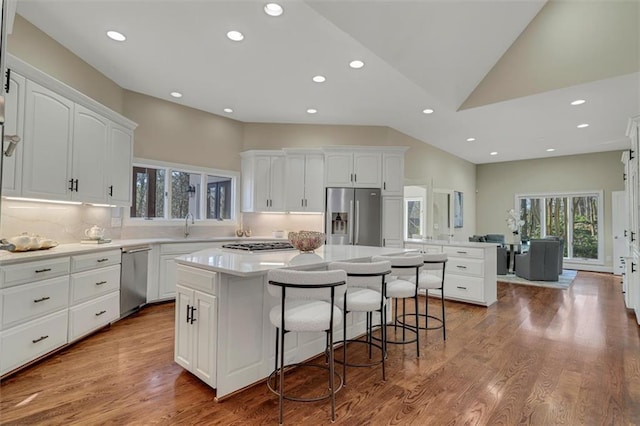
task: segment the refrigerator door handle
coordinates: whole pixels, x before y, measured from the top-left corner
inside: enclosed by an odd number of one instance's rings
[[[349,205],[349,214],[350,216],[348,233],[349,235],[349,244],[353,244],[353,230],[354,210],[353,200],[350,200]]]
[[[356,220],[355,229],[355,240],[354,245],[357,245],[359,242],[359,220],[360,208],[360,204],[359,200],[356,200],[356,208],[354,213],[354,219]]]

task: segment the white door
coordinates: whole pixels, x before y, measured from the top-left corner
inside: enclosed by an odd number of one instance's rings
[[[73,154],[72,177],[77,180],[74,184],[74,190],[72,194],[72,199],[89,202],[105,203],[107,196],[105,180],[105,169],[107,154],[107,147],[109,132],[109,120],[94,112],[80,105],[75,105],[73,140]]]
[[[321,154],[311,154],[306,155],[305,166],[305,210],[311,212],[324,212],[324,185],[323,181],[324,167],[324,156]]]
[[[305,186],[305,156],[301,154],[286,155],[286,192],[285,190],[286,208],[287,211],[300,211],[304,210]]]
[[[387,247],[402,248],[403,246],[403,231],[404,227],[403,220],[403,197],[383,197],[383,220],[382,226],[383,232],[383,246]]]
[[[270,200],[270,178],[271,160],[269,156],[256,156],[253,160],[253,182],[254,188],[253,211],[257,212],[269,210]]]
[[[353,186],[352,178],[353,174],[353,157],[352,153],[346,153],[342,152],[334,153],[325,153],[325,181],[326,187],[348,187]]]
[[[4,131],[5,137],[16,135],[20,138],[21,142],[17,144],[13,153],[10,157],[4,156],[2,166],[2,195],[7,196],[19,196],[21,191],[21,181],[23,150],[24,143],[23,138],[25,103],[25,89],[26,82],[25,78],[11,71],[9,83],[9,90],[5,95],[5,103],[6,105]],[[7,149],[9,145],[5,140],[3,152]]]
[[[110,132],[109,151],[108,162],[106,167],[107,181],[107,190],[109,197],[109,203],[117,205],[127,206],[131,206],[132,187],[132,167],[133,145],[133,136],[132,131],[111,123]]]
[[[622,260],[623,257],[628,256],[628,248],[627,241],[624,235],[625,230],[628,229],[627,218],[627,214],[626,195],[624,191],[612,191],[612,223],[613,245],[613,274],[621,275],[624,271],[624,266]]]
[[[392,195],[403,195],[404,187],[404,154],[395,154],[384,153],[382,161],[383,171],[383,181],[382,194],[383,196]]]
[[[275,156],[271,157],[270,166],[270,203],[269,210],[281,212],[285,211],[285,156]]]
[[[192,372],[204,381],[215,388],[216,342],[217,344],[217,316],[216,297],[195,290],[193,303],[195,309],[192,314],[195,320],[193,324],[194,329],[193,333]]]
[[[194,291],[183,286],[177,285],[176,290],[175,315],[175,331],[174,358],[175,362],[187,369],[191,369],[193,357],[192,349],[193,333],[193,327],[188,319],[191,317],[191,307],[193,304],[193,297]]]
[[[382,178],[381,153],[357,152],[353,154],[354,184],[355,187],[371,188],[382,188]]]
[[[175,285],[177,276],[176,274],[177,268],[174,259],[182,254],[170,254],[160,256],[160,269],[159,292],[159,299],[168,299],[176,296],[176,289]]]
[[[73,112],[74,104],[69,100],[31,81],[27,81],[26,100],[23,175],[23,197],[62,200],[69,200],[71,196],[71,187],[69,166],[71,162],[71,151]]]

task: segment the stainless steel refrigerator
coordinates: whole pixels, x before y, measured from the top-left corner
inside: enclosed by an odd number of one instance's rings
[[[327,237],[327,244],[340,245],[352,245],[381,246],[382,240],[382,208],[381,191],[377,188],[326,188],[325,232]]]

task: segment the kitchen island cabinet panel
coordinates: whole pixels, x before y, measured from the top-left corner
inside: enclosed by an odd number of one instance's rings
[[[94,298],[101,296],[113,291],[118,291],[120,288],[120,279],[121,267],[119,264],[103,268],[71,274],[70,299],[70,303],[75,304]]]

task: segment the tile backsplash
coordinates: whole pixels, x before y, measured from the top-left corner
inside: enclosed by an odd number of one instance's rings
[[[182,238],[184,234],[184,224],[164,226],[121,226],[112,227],[112,217],[121,218],[122,208],[99,207],[84,205],[70,205],[1,199],[0,238],[10,238],[24,232],[49,238],[62,243],[77,243],[84,237],[84,230],[96,225],[105,229],[105,238],[118,239],[157,238]],[[252,236],[263,237],[272,237],[274,231],[278,230],[289,231],[310,230],[323,231],[323,215],[243,213],[240,224],[223,224],[205,225],[198,223],[189,226],[190,238],[201,238],[235,236],[235,230],[240,227],[251,230]]]

